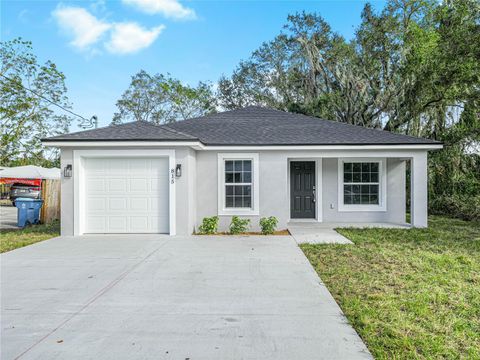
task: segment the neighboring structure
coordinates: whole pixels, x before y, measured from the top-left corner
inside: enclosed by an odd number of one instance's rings
[[[439,142],[259,107],[248,107],[243,109],[215,114],[161,126],[145,122],[135,122],[47,138],[43,144],[61,148],[62,186],[62,235],[79,235],[87,233],[152,233],[191,234],[206,216],[220,215],[221,228],[225,230],[233,214],[250,218],[254,229],[258,228],[259,217],[276,216],[279,220],[279,228],[285,228],[289,221],[405,223],[406,207],[406,161],[411,161],[411,225],[418,227],[427,227],[427,151],[443,148]]]

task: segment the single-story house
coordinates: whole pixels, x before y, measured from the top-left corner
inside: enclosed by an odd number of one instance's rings
[[[407,189],[406,162],[410,160],[411,226],[427,227],[427,151],[442,148],[442,144],[431,140],[398,134],[255,106],[218,113],[165,125],[139,121],[42,139],[45,145],[61,148],[62,185],[61,235],[78,235],[92,233],[145,233],[190,234],[196,230],[204,217],[220,216],[220,230],[226,230],[233,214],[251,219],[252,229],[257,229],[260,217],[276,216],[279,221],[279,228],[285,228],[290,221],[335,222],[375,222],[404,224],[406,220],[406,201]]]

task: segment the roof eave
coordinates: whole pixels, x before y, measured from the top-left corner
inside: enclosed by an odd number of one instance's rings
[[[80,139],[70,138],[66,139],[48,138],[41,139],[41,143],[66,142],[113,142],[117,141],[126,142],[145,141],[164,142],[183,142],[200,141],[196,138],[186,139],[149,139],[145,138],[131,139],[111,139],[113,138],[105,139],[92,139],[94,138],[86,139],[84,138]]]
[[[443,148],[443,144],[438,142],[432,143],[399,143],[395,144],[387,143],[373,143],[357,144],[353,143],[337,144],[240,144],[226,144],[204,143],[198,140],[189,140],[185,139],[167,140],[137,139],[120,140],[112,139],[105,140],[91,139],[75,139],[62,140],[46,139],[41,141],[45,146],[52,147],[93,147],[154,146],[168,147],[175,146],[188,146],[198,150],[231,150],[236,147],[240,150],[285,150],[293,147],[297,150],[353,150],[357,149],[366,150],[398,149],[411,150],[437,150]]]

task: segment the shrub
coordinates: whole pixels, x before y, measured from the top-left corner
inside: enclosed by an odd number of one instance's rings
[[[278,223],[278,219],[276,217],[272,216],[267,218],[265,217],[261,218],[259,223],[260,225],[262,234],[266,235],[273,234],[275,230]]]
[[[242,219],[237,216],[233,216],[231,221],[230,228],[230,234],[238,234],[243,233],[247,231],[250,223],[250,219]]]
[[[480,196],[450,195],[442,195],[430,200],[430,214],[446,215],[465,220],[480,220]]]
[[[207,217],[203,218],[202,223],[203,224],[199,226],[199,232],[202,234],[214,234],[217,232],[218,226],[219,217],[218,216],[214,216],[212,217]]]

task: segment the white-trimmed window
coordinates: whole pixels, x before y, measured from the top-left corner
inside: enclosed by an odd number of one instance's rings
[[[258,215],[259,200],[258,191],[258,154],[254,153],[250,154],[244,153],[228,153],[224,154],[218,154],[218,181],[219,185],[218,194],[218,211],[219,215]]]
[[[339,159],[338,170],[339,178],[338,176],[339,190],[338,198],[339,206],[339,211],[386,211],[386,174],[385,159],[370,159]]]

